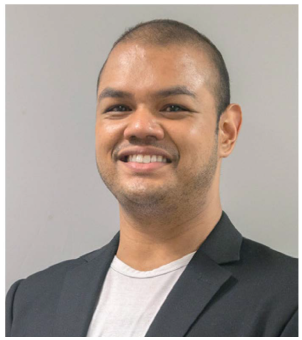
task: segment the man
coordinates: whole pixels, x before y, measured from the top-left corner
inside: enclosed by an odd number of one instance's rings
[[[297,260],[242,237],[222,210],[219,193],[219,178],[222,159],[231,153],[237,140],[242,120],[240,105],[230,103],[229,78],[222,56],[215,46],[205,37],[187,25],[171,20],[155,20],[137,26],[125,33],[114,45],[99,75],[97,90],[96,135],[96,159],[99,172],[104,182],[120,203],[120,231],[109,244],[78,259],[63,262],[15,283],[7,294],[7,335],[12,336],[272,336],[297,336]]]

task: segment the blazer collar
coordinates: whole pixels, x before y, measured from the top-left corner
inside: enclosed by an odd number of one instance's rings
[[[156,316],[148,330],[145,336],[184,336],[192,324],[227,280],[231,278],[231,273],[220,265],[239,260],[242,237],[232,224],[227,215],[223,212],[219,221],[213,230],[197,251],[181,276],[172,289]],[[76,336],[86,336],[95,309],[97,304],[100,292],[110,265],[117,251],[119,243],[119,231],[114,237],[111,242],[99,250],[83,256],[83,263],[67,272],[58,307],[53,336],[71,337]]]
[[[107,272],[114,257],[117,251],[119,240],[119,233],[117,233],[110,243],[98,250],[86,255],[82,256],[83,262],[74,268],[68,271],[65,278],[59,300],[55,322],[52,336],[59,337],[86,337],[91,320],[98,301],[101,290],[106,277]]]
[[[156,337],[160,336],[165,337],[181,337],[185,336],[191,326],[222,287],[232,277],[232,273],[225,269],[222,265],[228,263],[240,260],[240,249],[242,241],[242,237],[232,224],[227,215],[223,212],[219,221],[215,227],[197,251],[181,276],[172,289],[149,328],[146,334],[147,337]],[[229,284],[234,284],[234,279]]]
[[[222,214],[218,222],[206,239],[201,245],[197,251],[198,252],[202,252],[218,264],[222,264],[240,260],[240,251],[242,240],[242,236],[232,223],[226,213],[222,210]],[[113,238],[110,243],[98,250],[83,256],[84,259],[88,262],[95,258],[99,256],[110,255],[109,257],[116,254],[119,244],[120,232],[118,232]]]
[[[240,251],[242,240],[242,236],[237,230],[232,223],[225,212],[223,211],[220,219],[215,227],[204,242],[201,245],[198,251],[202,252],[218,264],[223,264],[232,262],[240,260]]]

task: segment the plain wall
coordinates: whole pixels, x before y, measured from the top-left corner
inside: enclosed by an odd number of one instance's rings
[[[6,279],[7,289],[14,281],[61,261],[79,256],[105,245],[119,229],[118,203],[100,179],[95,162],[95,138],[94,134],[97,75],[113,43],[127,28],[140,22],[160,18],[176,19],[190,25],[210,38],[223,54],[231,78],[231,101],[239,103],[243,111],[243,126],[233,154],[223,161],[221,181],[222,206],[240,232],[245,236],[292,256],[297,256],[298,212],[298,5],[46,5],[6,5]]]

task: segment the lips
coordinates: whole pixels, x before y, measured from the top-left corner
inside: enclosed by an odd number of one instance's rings
[[[120,166],[131,174],[135,173],[136,174],[146,175],[147,174],[157,174],[160,169],[169,166],[172,161],[173,157],[167,152],[165,150],[149,146],[144,147],[133,147],[125,148],[118,153],[117,158],[119,162]]]
[[[143,174],[152,173],[156,170],[169,166],[169,164],[167,163],[160,162],[146,163],[126,162],[119,162],[120,166],[121,166],[128,171],[130,170],[130,173],[134,173],[139,174],[137,173]]]
[[[140,163],[150,163],[155,162],[157,161],[162,162],[162,160],[167,160],[164,162],[169,163],[173,162],[172,161],[172,156],[164,150],[152,147],[134,147],[132,148],[127,148],[118,153],[117,158],[119,160],[124,162],[128,162],[130,161]],[[149,160],[148,162],[146,161]]]

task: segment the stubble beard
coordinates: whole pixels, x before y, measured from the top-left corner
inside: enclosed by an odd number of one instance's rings
[[[217,147],[218,149],[217,137],[213,145],[210,156],[207,163],[203,165],[201,170],[197,174],[192,171],[187,174],[186,181],[177,184],[169,182],[164,183],[161,187],[153,188],[147,187],[136,182],[131,188],[126,188],[117,182],[115,174],[105,169],[101,169],[97,162],[97,169],[103,181],[107,187],[116,198],[124,210],[139,217],[146,218],[147,216],[161,218],[171,215],[180,216],[183,212],[194,211],[195,208],[201,209],[206,204],[208,192],[212,184],[217,167]]]

